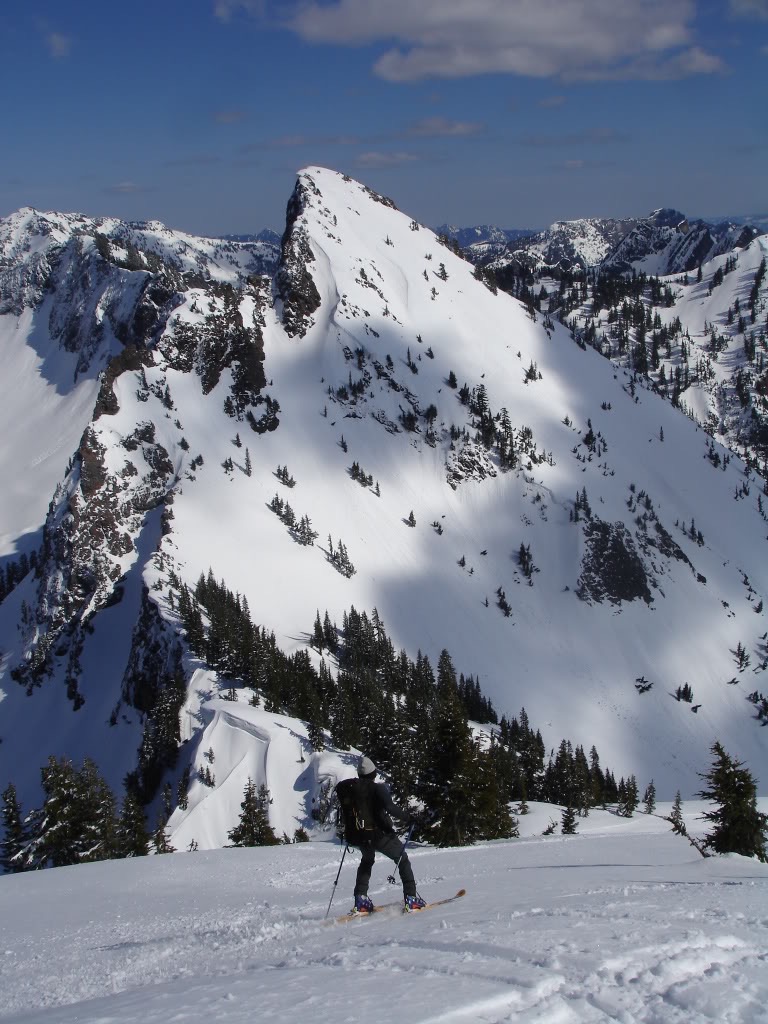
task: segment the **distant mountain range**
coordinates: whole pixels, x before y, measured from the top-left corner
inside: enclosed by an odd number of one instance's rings
[[[494,269],[517,267],[523,272],[553,268],[563,270],[596,269],[612,273],[626,273],[632,270],[665,275],[690,271],[718,255],[743,247],[765,230],[759,223],[689,221],[682,212],[672,209],[658,209],[645,218],[591,218],[555,222],[549,228],[535,233],[504,231],[487,226],[461,229],[451,228],[446,233],[457,242],[473,262],[483,267]]]
[[[450,239],[457,242],[463,250],[470,246],[483,244],[504,245],[535,234],[534,229],[504,229],[490,225],[484,225],[462,228],[447,224],[443,224],[434,229],[436,234]]]

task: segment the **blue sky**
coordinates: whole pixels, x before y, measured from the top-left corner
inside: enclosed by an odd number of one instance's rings
[[[280,229],[297,169],[317,163],[347,172],[395,199],[399,207],[425,223],[493,223],[506,227],[540,227],[560,218],[639,215],[659,206],[675,206],[690,216],[766,213],[768,142],[768,0],[400,0],[153,0],[118,4],[92,0],[6,0],[0,7],[0,82],[3,98],[3,144],[0,150],[0,216],[24,206],[161,221],[201,235]]]

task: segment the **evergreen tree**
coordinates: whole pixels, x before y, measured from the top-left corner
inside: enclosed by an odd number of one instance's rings
[[[21,872],[24,868],[22,856],[26,841],[26,833],[15,787],[11,782],[2,793],[3,806],[1,816],[4,832],[4,838],[0,846],[0,866],[5,873]]]
[[[475,800],[477,815],[478,839],[506,838],[515,838],[519,836],[518,821],[511,815],[508,800],[508,786],[504,785],[504,771],[503,764],[505,752],[492,738],[490,746],[485,752],[475,748],[477,765],[475,774],[477,778]]]
[[[328,611],[326,610],[323,622],[323,641],[325,646],[331,653],[335,653],[337,649],[337,639],[336,628],[331,623]]]
[[[656,804],[656,792],[653,780],[652,779],[646,788],[643,799],[646,814],[651,814],[654,812]]]
[[[117,855],[121,857],[147,856],[150,838],[146,828],[145,817],[140,805],[134,794],[128,790],[124,798],[117,826]]]
[[[600,805],[604,808],[605,804],[604,785],[604,776],[600,765],[599,756],[595,746],[593,745],[590,751],[590,764],[589,768],[591,791],[591,802],[593,806]]]
[[[680,790],[678,790],[676,794],[669,820],[672,823],[675,830],[679,830],[684,824],[682,813],[682,803]]]
[[[152,837],[152,841],[156,854],[167,854],[176,852],[176,848],[171,845],[167,832],[167,819],[162,812],[159,818],[157,827]]]
[[[184,768],[180,779],[177,786],[177,793],[176,797],[178,806],[180,810],[186,810],[188,807],[188,793],[190,781],[190,766],[188,763]]]
[[[626,782],[622,779],[619,784],[619,795],[617,813],[622,816],[628,817],[632,817],[639,803],[639,796],[636,777],[632,774]]]
[[[512,823],[504,796],[505,816],[499,814],[500,796],[493,771],[485,772],[482,756],[473,741],[458,691],[455,672],[448,652],[443,650],[438,663],[437,701],[433,716],[434,721],[429,743],[425,744],[421,791],[423,801],[428,809],[429,819],[426,830],[427,837],[438,846],[470,844],[480,838],[490,838],[494,835],[511,834]]]
[[[93,862],[118,857],[118,845],[116,814],[116,803],[114,795],[92,760],[86,757],[78,774],[77,780],[81,810],[80,821],[81,833],[79,839],[80,850],[79,857],[80,862]]]
[[[570,803],[562,810],[562,817],[561,828],[562,834],[567,835],[577,834],[577,818],[575,809]]]
[[[116,856],[118,852],[114,797],[92,760],[86,759],[78,771],[67,758],[57,759],[51,755],[42,771],[42,786],[45,799],[42,808],[32,811],[25,821],[28,831],[28,837],[23,854],[24,865],[33,868],[71,865],[83,862],[101,860]]]
[[[43,790],[45,797],[43,808],[33,812],[26,818],[30,826],[30,841],[26,855],[31,865],[37,867],[75,865],[79,858],[79,824],[80,804],[75,770],[70,760],[65,758],[58,760],[52,755],[41,772]]]
[[[252,847],[266,845],[277,845],[279,841],[269,822],[268,808],[270,801],[268,790],[263,783],[258,790],[250,776],[245,786],[239,822],[237,826],[227,833],[233,847]]]
[[[696,795],[700,798],[717,804],[716,808],[701,815],[714,827],[704,839],[704,847],[713,849],[717,853],[735,853],[750,857],[756,857],[763,862],[768,861],[768,853],[766,849],[766,833],[768,829],[768,816],[758,811],[756,803],[756,781],[741,762],[733,760],[718,741],[710,748],[715,760],[707,773],[699,773],[706,787]]]
[[[325,643],[324,633],[318,610],[314,624],[311,642],[312,646],[316,648],[319,653],[322,653]]]
[[[312,702],[311,713],[307,716],[308,732],[308,738],[313,751],[320,752],[325,749],[325,739],[322,721],[322,711],[319,705],[319,701],[316,700]]]

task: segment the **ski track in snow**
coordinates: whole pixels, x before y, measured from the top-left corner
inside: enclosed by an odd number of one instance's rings
[[[466,884],[466,898],[420,915],[388,915],[339,925],[323,919],[339,860],[338,845],[314,843],[259,850],[232,850],[101,864],[0,878],[0,1020],[31,1024],[108,1024],[272,1020],[311,1018],[313,1022],[399,1021],[403,1024],[448,1024],[466,1022],[721,1022],[750,1024],[768,1019],[768,866],[739,857],[701,859],[660,820],[642,815],[616,833],[587,819],[584,835],[499,842],[462,850],[414,849],[412,857],[420,890],[435,897]],[[332,915],[347,908],[358,859],[351,853],[343,867]],[[399,890],[386,887],[389,864],[377,859],[371,892],[377,900],[396,899]],[[546,821],[544,808],[536,809],[537,824]]]

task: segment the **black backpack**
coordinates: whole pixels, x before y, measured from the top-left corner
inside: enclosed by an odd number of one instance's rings
[[[337,784],[336,791],[341,812],[345,841],[351,845],[360,846],[373,841],[376,831],[373,787],[375,783],[367,779],[354,778],[343,780]]]

